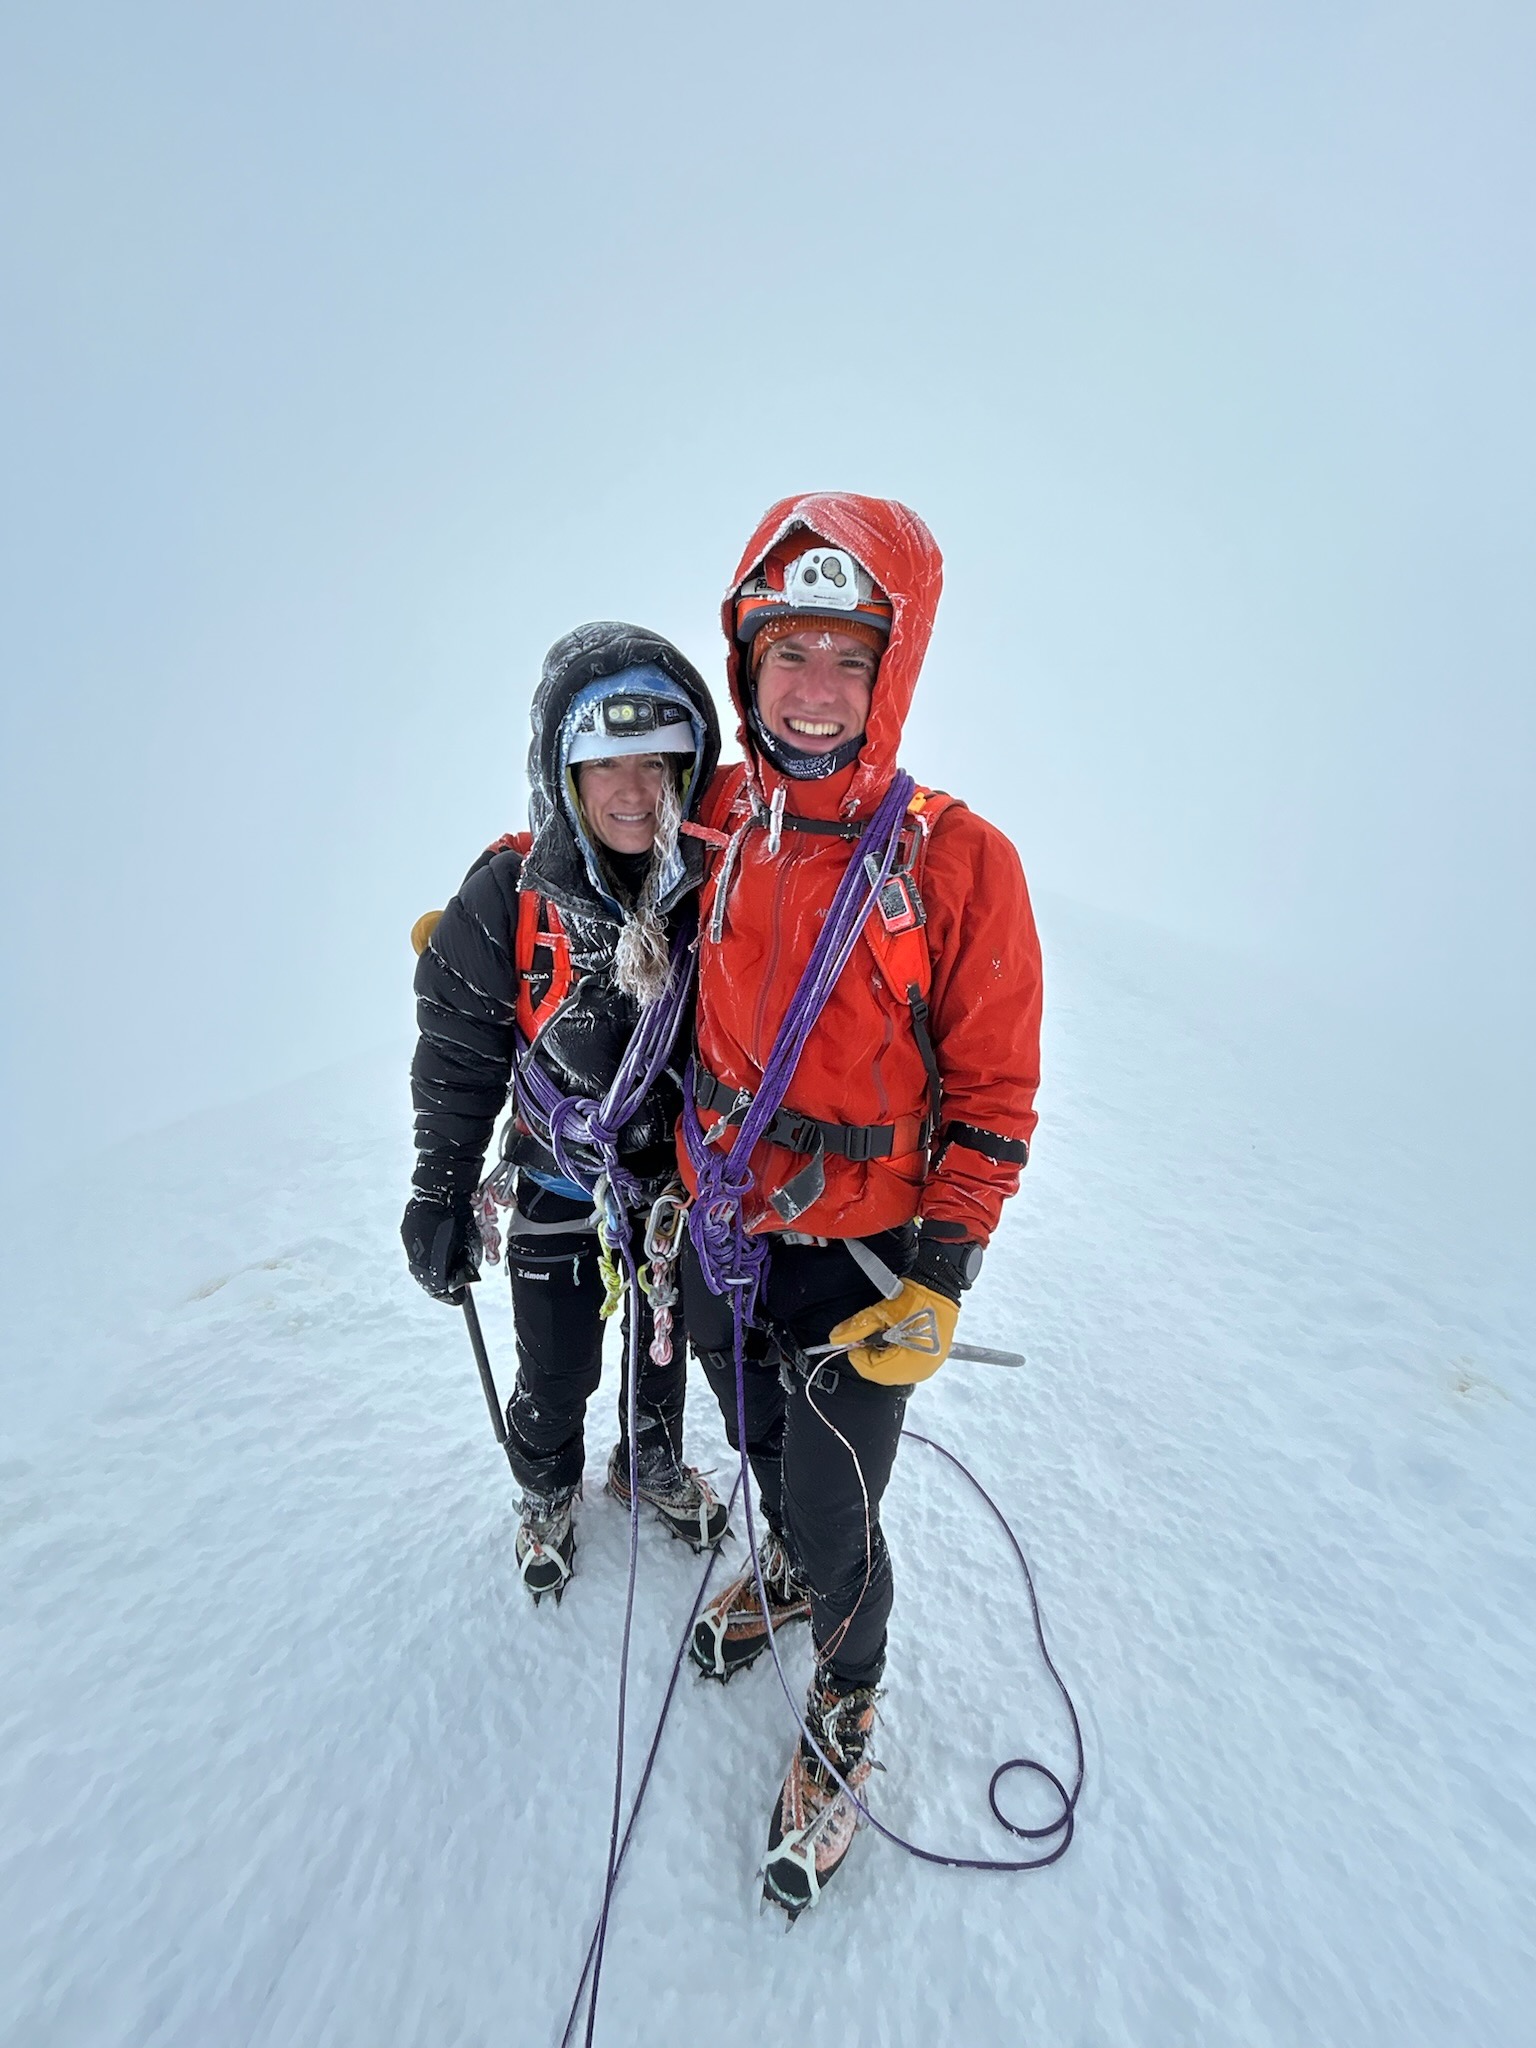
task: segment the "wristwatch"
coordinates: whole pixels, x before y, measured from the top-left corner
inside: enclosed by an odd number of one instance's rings
[[[919,1236],[917,1255],[908,1277],[958,1302],[962,1293],[971,1286],[980,1273],[985,1247],[973,1241],[940,1236],[925,1225]]]

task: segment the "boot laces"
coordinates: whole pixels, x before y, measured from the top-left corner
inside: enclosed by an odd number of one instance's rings
[[[782,1604],[789,1605],[803,1596],[803,1590],[796,1579],[786,1547],[774,1531],[767,1529],[759,1549],[759,1559],[764,1585],[770,1596]],[[753,1581],[752,1596],[755,1605],[756,1589]]]
[[[845,1693],[824,1684],[815,1686],[807,1706],[806,1726],[844,1778],[851,1780],[854,1770],[865,1761],[875,1716],[876,1690],[872,1687],[860,1687]],[[820,1780],[826,1780],[828,1790],[836,1790],[814,1750],[805,1751],[805,1767]]]
[[[676,1513],[697,1513],[701,1507],[714,1507],[718,1500],[703,1474],[678,1459],[665,1439],[652,1442],[641,1441],[637,1447],[636,1468],[638,1487],[642,1499]],[[615,1491],[627,1501],[629,1493],[629,1461],[616,1446],[611,1471]]]
[[[521,1523],[519,1534],[530,1550],[541,1550],[559,1545],[569,1531],[576,1490],[570,1489],[546,1496],[525,1492],[521,1505]]]

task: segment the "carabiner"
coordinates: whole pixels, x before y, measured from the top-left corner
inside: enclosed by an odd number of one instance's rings
[[[688,1202],[684,1196],[669,1190],[657,1197],[649,1212],[644,1242],[644,1252],[647,1260],[669,1263],[678,1256],[686,1226]]]

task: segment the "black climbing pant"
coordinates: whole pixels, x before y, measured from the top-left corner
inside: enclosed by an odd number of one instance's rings
[[[819,1655],[842,1687],[876,1682],[883,1667],[893,1591],[891,1564],[879,1522],[879,1506],[893,1467],[909,1390],[866,1382],[839,1357],[808,1375],[796,1351],[827,1340],[834,1325],[880,1297],[841,1242],[794,1244],[771,1239],[769,1274],[758,1310],[760,1327],[749,1330],[744,1383],[747,1450],[767,1519],[787,1544],[796,1572],[811,1591],[813,1635]],[[718,1400],[732,1446],[739,1449],[730,1301],[709,1292],[691,1245],[683,1258],[683,1297],[689,1335]],[[872,1237],[869,1247],[898,1273],[911,1261],[915,1233],[906,1229]]]
[[[543,1496],[578,1484],[584,1467],[584,1411],[601,1378],[604,1286],[599,1273],[596,1233],[578,1229],[591,1216],[591,1207],[543,1189],[522,1176],[508,1241],[508,1259],[519,1370],[506,1413],[509,1458],[516,1476],[529,1491]],[[686,1355],[679,1327],[670,1363],[659,1367],[648,1356],[654,1328],[648,1303],[642,1303],[637,1408],[640,1440],[661,1431],[679,1459],[682,1453]],[[618,1408],[621,1455],[628,1458],[626,1378],[621,1374]],[[518,1221],[543,1225],[570,1223],[571,1231],[517,1236]],[[641,1258],[645,1217],[636,1217],[632,1245],[637,1262]],[[629,1306],[624,1308],[626,1362]]]

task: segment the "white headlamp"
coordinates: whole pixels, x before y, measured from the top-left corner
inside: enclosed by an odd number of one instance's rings
[[[683,707],[647,696],[617,694],[595,703],[572,739],[566,757],[568,764],[640,754],[683,753],[693,755],[697,749],[692,721]]]
[[[817,609],[854,610],[873,595],[873,580],[846,550],[817,546],[796,557],[785,568],[784,600],[790,608],[803,604]]]

